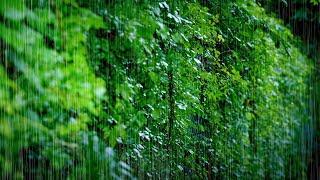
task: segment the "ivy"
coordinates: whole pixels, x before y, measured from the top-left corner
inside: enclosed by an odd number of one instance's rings
[[[230,177],[246,179],[306,177],[305,151],[300,145],[304,143],[301,128],[310,120],[307,111],[308,88],[306,82],[311,70],[311,62],[300,49],[300,41],[296,39],[281,21],[268,15],[256,2],[248,0],[226,1],[169,1],[156,2],[124,0],[116,2],[60,0],[20,2],[12,0],[0,5],[0,143],[0,176],[4,178],[60,178],[111,179],[158,178],[224,179]]]

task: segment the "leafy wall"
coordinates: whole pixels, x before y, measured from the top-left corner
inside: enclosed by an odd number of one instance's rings
[[[0,74],[0,125],[0,167],[1,177],[20,178],[69,177],[74,180],[79,177],[104,179],[109,178],[180,178],[184,177],[199,178],[238,178],[247,179],[297,177],[306,177],[307,148],[303,134],[305,125],[309,120],[307,108],[308,89],[306,83],[311,67],[309,60],[300,52],[299,43],[281,21],[266,15],[263,9],[251,0],[225,1],[167,1],[150,3],[146,1],[89,1],[59,0],[53,1],[31,0],[22,2],[18,0],[0,2]]]

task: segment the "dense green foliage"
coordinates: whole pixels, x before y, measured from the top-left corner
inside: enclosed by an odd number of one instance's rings
[[[292,30],[295,35],[299,35],[301,37],[305,44],[304,48],[308,55],[308,56],[313,58],[314,68],[313,72],[311,73],[309,85],[311,90],[310,97],[310,105],[309,109],[312,119],[309,124],[309,132],[310,136],[309,140],[309,148],[312,152],[309,163],[309,170],[310,179],[319,179],[320,177],[319,171],[317,170],[320,164],[320,135],[318,132],[320,128],[320,99],[319,93],[320,85],[319,81],[320,73],[319,69],[320,41],[320,15],[319,11],[320,5],[318,0],[285,0],[272,0],[268,1],[259,1],[269,12],[272,12],[285,21],[285,22]]]
[[[74,179],[81,177],[90,179],[123,178],[198,178],[219,179],[228,177],[245,179],[306,177],[307,150],[303,136],[305,123],[309,121],[307,106],[308,90],[306,82],[311,70],[310,61],[300,52],[299,43],[281,21],[267,15],[261,7],[251,0],[198,2],[194,1],[183,2],[171,1],[152,3],[145,1],[92,1],[58,0],[54,1],[32,0],[22,3],[18,0],[1,0],[0,7],[0,99],[0,177],[19,178],[67,177]]]

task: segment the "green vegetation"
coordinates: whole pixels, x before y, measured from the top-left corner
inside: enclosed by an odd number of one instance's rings
[[[252,0],[175,1],[151,2],[140,0],[105,1],[65,0],[48,1],[44,0],[10,1],[0,0],[0,177],[19,179],[25,178],[116,179],[132,178],[145,179],[181,178],[210,179],[263,179],[306,178],[309,152],[305,135],[305,126],[310,120],[308,109],[309,90],[308,81],[312,71],[312,61],[302,53],[302,43],[291,34],[281,21],[269,15]]]

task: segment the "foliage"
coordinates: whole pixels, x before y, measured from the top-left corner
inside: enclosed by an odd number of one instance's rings
[[[294,33],[302,37],[303,41],[307,43],[306,49],[311,56],[318,56],[319,36],[318,37],[319,31],[319,25],[320,15],[318,10],[320,5],[318,0],[312,0],[308,1],[302,0],[288,0],[284,1],[276,0],[270,0],[266,1],[259,1],[269,12],[273,12],[277,14],[277,16],[284,20],[286,24],[290,26]]]
[[[305,152],[302,127],[309,121],[306,106],[308,89],[306,83],[311,65],[299,48],[300,43],[280,21],[267,15],[254,1],[247,0],[227,1],[189,1],[185,2],[173,1],[154,2],[125,0],[116,2],[62,0],[48,1],[33,0],[22,3],[16,0],[0,2],[1,21],[0,26],[0,79],[0,129],[0,166],[1,178],[33,178],[54,177],[114,179],[133,178],[180,178],[185,177],[205,179],[231,177],[245,179],[306,177]]]

